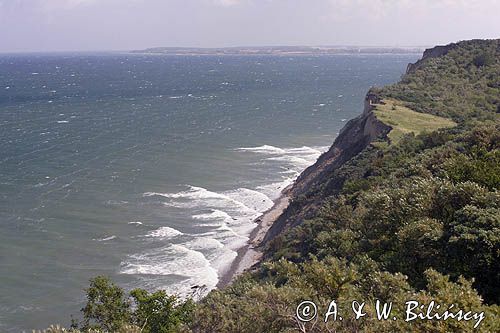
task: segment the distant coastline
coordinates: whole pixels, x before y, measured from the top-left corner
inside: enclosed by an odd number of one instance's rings
[[[351,54],[362,54],[366,55],[373,54],[420,54],[424,51],[425,47],[372,47],[368,46],[364,47],[344,46],[319,46],[315,47],[303,46],[270,46],[268,47],[236,47],[214,48],[175,47],[163,47],[149,48],[141,50],[136,50],[130,51],[131,53],[142,54],[186,55],[328,55]]]

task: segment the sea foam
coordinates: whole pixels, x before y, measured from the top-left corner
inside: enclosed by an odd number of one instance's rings
[[[246,245],[250,234],[256,226],[255,219],[273,206],[273,200],[277,199],[285,188],[291,184],[301,171],[314,162],[327,147],[304,147],[281,148],[270,145],[263,145],[256,147],[235,148],[235,152],[254,154],[264,165],[270,163],[285,171],[276,173],[274,181],[251,188],[241,187],[230,190],[216,191],[199,186],[185,185],[180,191],[167,193],[161,192],[146,192],[142,195],[146,200],[151,197],[157,202],[179,209],[191,218],[193,231],[189,233],[183,233],[169,226],[162,226],[146,234],[143,239],[168,244],[156,249],[148,250],[143,253],[130,256],[122,265],[121,273],[140,275],[179,275],[183,277],[183,281],[171,287],[175,291],[189,292],[191,285],[206,285],[206,292],[216,286],[219,276],[227,272],[237,255],[237,250]]]
[[[144,236],[146,237],[161,238],[166,239],[175,237],[183,234],[183,233],[173,228],[164,226],[166,227],[161,227],[157,229],[152,231],[146,235]]]
[[[182,245],[174,244],[168,246],[155,249],[142,254],[130,256],[126,261],[121,264],[121,274],[173,276],[181,277],[183,281],[174,286],[170,285],[160,287],[172,293],[187,297],[191,292],[191,287],[195,285],[206,285],[207,289],[212,289],[218,284],[218,275],[216,270],[211,267],[210,263],[201,252],[186,247]]]

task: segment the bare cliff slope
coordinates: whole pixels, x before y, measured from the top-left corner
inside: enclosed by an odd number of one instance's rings
[[[381,103],[380,98],[374,92],[369,92],[365,98],[365,104],[363,113],[359,116],[349,121],[341,131],[329,150],[320,156],[316,163],[306,169],[298,178],[292,187],[287,190],[285,194],[291,197],[291,204],[273,225],[269,230],[264,240],[265,243],[272,239],[283,230],[299,224],[303,217],[307,217],[308,208],[313,209],[316,200],[310,197],[299,219],[289,219],[299,198],[304,197],[308,195],[308,190],[318,184],[325,183],[333,171],[358,154],[377,138],[385,137],[391,129],[391,127],[377,119],[373,111],[375,104]],[[340,186],[342,185],[333,183],[329,186]]]

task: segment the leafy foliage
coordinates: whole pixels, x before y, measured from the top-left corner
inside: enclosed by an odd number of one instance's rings
[[[143,289],[135,289],[130,292],[130,297],[127,296],[124,290],[113,283],[107,277],[99,276],[90,281],[90,287],[86,290],[87,298],[87,305],[82,309],[83,319],[80,329],[84,331],[101,332],[133,332],[137,329],[145,333],[168,333],[177,332],[182,325],[189,322],[194,306],[192,300],[181,301],[175,296],[169,296],[165,291],[161,290],[151,293]],[[79,325],[75,322],[73,329],[77,329]]]
[[[82,310],[84,318],[83,322],[82,329],[86,330],[99,328],[105,331],[112,332],[116,331],[130,321],[130,303],[126,298],[124,290],[114,284],[107,278],[102,276],[98,276],[90,281],[90,287],[86,290],[87,298],[87,304]]]
[[[493,114],[497,111],[500,95],[500,53],[499,40],[472,40],[459,43],[444,56],[426,59],[414,72],[404,76],[401,82],[378,90],[377,92],[384,98],[390,97],[403,102],[412,110],[452,118],[456,121],[465,121],[473,118],[481,120],[494,119]]]
[[[142,328],[141,332],[148,333],[169,333],[176,332],[182,323],[188,322],[194,305],[190,300],[180,304],[176,296],[169,296],[165,291],[161,290],[149,294],[146,290],[140,289],[134,289],[131,293],[136,305],[136,308],[133,314],[134,322],[137,326]]]
[[[377,320],[374,303],[378,300],[393,303],[391,314],[399,318],[404,318],[405,304],[408,300],[415,300],[423,304],[428,304],[433,300],[438,303],[476,311],[484,311],[487,318],[494,318],[500,314],[500,308],[496,306],[484,306],[480,296],[473,290],[470,282],[462,278],[455,283],[450,281],[448,277],[430,269],[425,272],[426,291],[417,291],[410,286],[403,274],[393,274],[379,270],[376,263],[366,258],[360,260],[355,263],[331,257],[327,257],[321,260],[314,258],[298,265],[285,260],[280,260],[264,264],[253,276],[246,275],[237,280],[233,285],[223,290],[215,291],[205,298],[196,309],[194,323],[191,327],[192,332],[360,332],[397,332],[401,331],[424,332],[449,332],[453,331],[474,332],[473,323],[462,321],[416,321],[408,324],[403,320]],[[299,321],[294,309],[303,300],[311,300],[317,305],[319,317],[310,322]],[[325,314],[332,299],[337,301],[339,310],[344,308],[342,321],[325,320]],[[364,301],[366,315],[362,320],[358,320],[346,309],[350,309],[352,300]],[[499,331],[499,323],[491,319],[480,326],[480,331],[488,332]]]
[[[393,147],[380,155],[377,150],[359,156],[335,172],[333,177],[346,177],[345,186],[331,196],[323,189],[323,205],[315,217],[281,235],[271,246],[269,253],[276,259],[284,257],[297,262],[306,260],[311,253],[321,258],[331,256],[352,260],[366,255],[391,272],[400,272],[408,276],[410,284],[422,288],[425,283],[424,271],[432,267],[457,279],[460,275],[475,279],[475,286],[489,302],[498,302],[500,297],[499,281],[500,243],[500,195],[498,191],[498,166],[493,165],[490,157],[499,154],[497,137],[500,126],[482,125],[458,134],[450,134],[454,139],[436,145],[433,133],[422,135]],[[471,156],[470,161],[477,161],[476,156],[488,156],[475,165],[481,172],[463,172],[450,166],[458,165],[465,169],[468,165],[461,162],[465,156]],[[277,245],[281,248],[279,252],[273,251]],[[351,172],[354,165],[358,172]]]

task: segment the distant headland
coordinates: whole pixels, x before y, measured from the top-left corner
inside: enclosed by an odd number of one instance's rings
[[[178,47],[161,47],[149,48],[141,50],[133,50],[132,53],[155,54],[180,55],[322,55],[345,54],[414,54],[412,53],[420,54],[424,51],[425,47],[372,47],[368,46],[364,47],[356,46],[264,46],[260,47],[234,47],[212,48]]]

